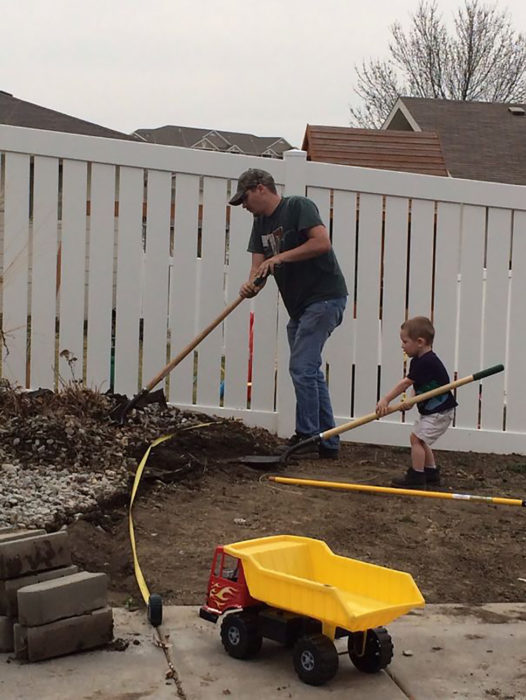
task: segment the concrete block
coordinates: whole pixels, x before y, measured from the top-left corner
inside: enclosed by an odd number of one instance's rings
[[[14,626],[14,650],[17,658],[32,661],[38,661],[98,647],[109,643],[113,638],[113,616],[111,607],[107,607],[88,614],[72,617],[36,627],[26,627],[17,623]]]
[[[19,622],[25,626],[32,627],[46,624],[61,619],[79,615],[107,606],[107,575],[103,573],[80,572],[68,576],[27,586],[18,590],[18,612]]]
[[[75,565],[68,566],[41,572],[5,581],[0,581],[0,615],[4,615],[14,618],[18,618],[18,608],[17,593],[20,588],[38,583],[42,581],[46,581],[70,575],[78,572],[78,567]]]
[[[34,536],[15,541],[0,542],[0,579],[8,579],[17,578],[26,574],[57,568],[71,564],[71,558],[67,532],[62,531],[54,533]]]
[[[14,647],[14,636],[13,629],[15,621],[11,618],[4,616],[0,616],[0,653],[5,653],[13,651]]]
[[[14,541],[40,535],[46,534],[46,531],[42,529],[34,530],[19,530],[11,529],[13,531],[5,532],[0,528],[0,543]]]

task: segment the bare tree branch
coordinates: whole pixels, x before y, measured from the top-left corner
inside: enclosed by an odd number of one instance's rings
[[[392,41],[388,44],[389,57],[386,61],[370,60],[355,68],[356,78],[354,92],[363,102],[362,106],[350,108],[351,125],[378,128],[384,122],[397,98],[401,95],[434,98],[499,102],[520,102],[526,99],[526,38],[513,29],[507,12],[499,10],[496,5],[482,5],[479,0],[465,0],[465,5],[456,12],[453,33],[449,33],[440,14],[435,0],[421,0],[406,32],[398,22],[391,26]]]

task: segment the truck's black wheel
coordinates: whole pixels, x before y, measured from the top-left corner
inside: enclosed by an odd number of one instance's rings
[[[311,634],[300,637],[295,644],[293,654],[293,663],[297,674],[302,681],[308,684],[316,686],[322,685],[334,677],[338,669],[338,656],[336,648],[330,638],[322,634]]]
[[[393,646],[391,638],[387,630],[383,626],[378,628],[370,629],[365,632],[357,632],[349,635],[348,640],[348,652],[351,660],[358,670],[367,673],[376,673],[388,666],[393,656]]]
[[[259,631],[257,618],[254,614],[243,612],[238,613],[232,613],[226,616],[221,625],[221,638],[223,646],[229,655],[238,659],[247,659],[253,657],[260,651],[262,643],[262,637]]]
[[[152,626],[157,627],[161,625],[162,621],[163,614],[162,601],[162,597],[158,594],[150,594],[148,601],[147,610],[147,616],[149,621]]]

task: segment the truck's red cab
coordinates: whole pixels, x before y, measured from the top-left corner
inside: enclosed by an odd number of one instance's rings
[[[241,560],[226,553],[222,545],[215,549],[207,590],[206,604],[200,608],[199,614],[202,618],[215,623],[221,614],[228,610],[242,609],[261,604],[259,600],[253,599],[248,590]]]

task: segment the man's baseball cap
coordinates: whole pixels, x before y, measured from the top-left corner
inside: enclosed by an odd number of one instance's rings
[[[245,193],[250,189],[255,187],[260,184],[268,186],[275,186],[274,180],[271,174],[264,170],[252,168],[242,173],[238,180],[237,190],[234,196],[229,200],[229,204],[236,206],[242,203]]]

